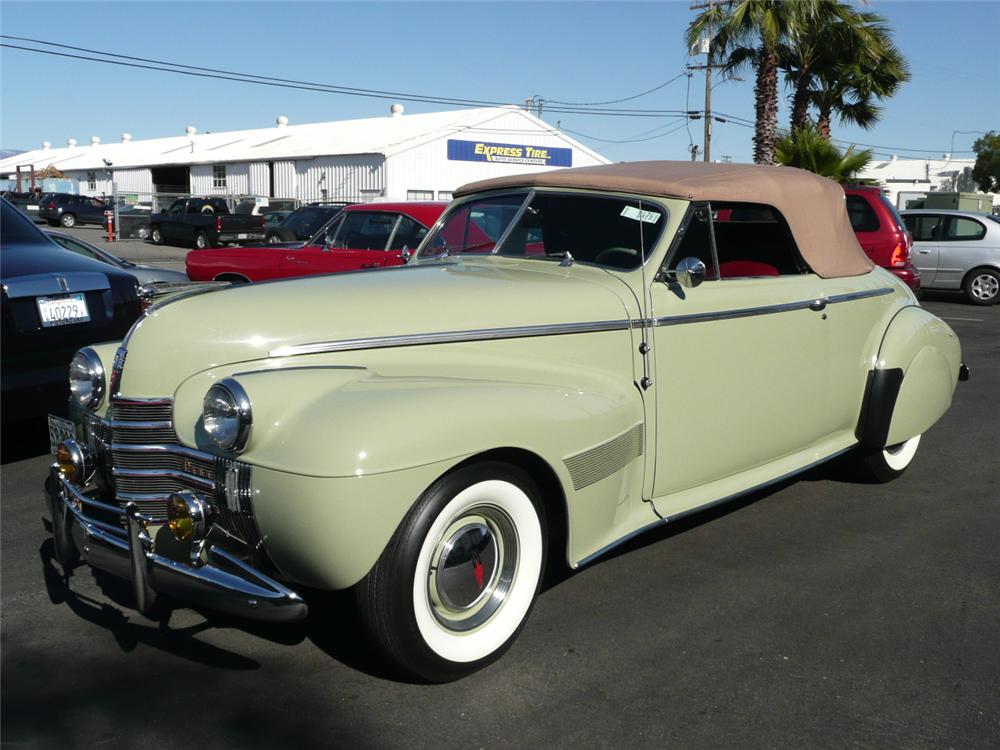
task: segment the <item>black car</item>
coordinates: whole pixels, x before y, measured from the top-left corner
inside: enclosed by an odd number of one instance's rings
[[[51,193],[45,195],[38,205],[38,215],[40,219],[47,221],[50,226],[61,225],[68,228],[81,224],[97,224],[103,226],[108,222],[105,212],[111,210],[110,204],[99,198],[63,193]]]
[[[27,215],[33,220],[38,219],[39,202],[40,202],[44,194],[39,190],[24,192],[4,191],[2,196],[10,202],[19,210]]]
[[[270,244],[290,242],[303,242],[310,239],[317,231],[321,227],[340,212],[347,203],[333,203],[329,204],[304,206],[291,213],[279,226],[267,228],[265,241]]]
[[[2,421],[3,425],[48,414],[65,416],[68,408],[68,368],[74,353],[89,343],[120,340],[143,311],[143,303],[138,292],[139,284],[133,275],[63,249],[49,239],[26,217],[5,200],[0,199],[0,270],[2,274],[2,378]]]

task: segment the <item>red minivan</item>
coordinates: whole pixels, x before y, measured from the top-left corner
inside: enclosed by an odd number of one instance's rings
[[[910,262],[912,238],[895,208],[878,187],[864,186],[845,186],[847,212],[858,241],[865,252],[873,262],[895,274],[916,293],[920,288],[919,270]]]

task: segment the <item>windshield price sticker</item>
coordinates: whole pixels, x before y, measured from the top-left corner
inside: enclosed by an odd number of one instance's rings
[[[656,224],[662,214],[654,211],[644,211],[631,206],[625,206],[621,212],[621,216],[646,223]]]
[[[51,327],[81,322],[88,322],[90,318],[84,294],[80,293],[64,297],[53,298],[43,297],[37,298],[37,303],[43,327]]]

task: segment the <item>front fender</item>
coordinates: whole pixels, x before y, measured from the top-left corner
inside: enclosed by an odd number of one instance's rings
[[[213,450],[201,426],[202,397],[219,377],[236,377],[250,398],[253,414],[252,434],[241,460],[277,471],[319,477],[355,477],[391,472],[458,458],[501,447],[523,448],[540,456],[568,480],[562,459],[624,432],[643,421],[642,406],[631,381],[613,386],[601,377],[599,384],[582,377],[571,385],[406,376],[385,376],[361,367],[316,366],[230,373],[204,372],[189,379],[176,391],[174,425],[182,442],[206,450]]]
[[[869,380],[869,390],[859,432],[860,442],[873,447],[895,445],[924,432],[932,426],[949,408],[961,365],[961,349],[957,336],[947,324],[921,307],[911,306],[902,309],[891,321],[881,344],[875,368]]]

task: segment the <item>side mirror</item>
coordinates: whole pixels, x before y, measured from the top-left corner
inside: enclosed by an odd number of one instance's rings
[[[705,280],[706,272],[706,266],[702,260],[692,257],[686,257],[679,261],[674,273],[676,279],[683,287],[692,288],[699,286]]]

